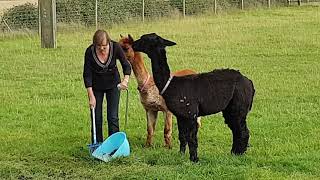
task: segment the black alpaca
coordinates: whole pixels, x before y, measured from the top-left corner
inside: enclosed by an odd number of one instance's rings
[[[246,117],[251,108],[255,90],[252,81],[242,75],[238,71],[229,69],[214,70],[211,72],[193,75],[178,77],[170,77],[170,70],[167,61],[165,47],[177,44],[162,38],[154,33],[144,35],[133,43],[133,50],[146,53],[151,60],[153,76],[157,87],[161,91],[169,110],[176,116],[178,125],[180,146],[180,152],[185,153],[187,142],[189,147],[190,161],[198,162],[197,149],[198,145],[197,134],[197,117],[218,113],[222,111],[225,122],[232,131],[233,135],[233,143],[231,152],[237,155],[243,154],[247,149],[249,137],[249,131],[246,122]]]

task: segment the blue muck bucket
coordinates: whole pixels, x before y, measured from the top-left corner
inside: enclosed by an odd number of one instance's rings
[[[103,161],[107,162],[115,158],[129,156],[130,154],[130,148],[129,143],[124,132],[117,132],[108,137],[94,152],[93,150],[92,156]]]
[[[93,144],[88,144],[90,154],[95,158],[99,159],[103,161],[108,162],[116,158],[121,157],[125,157],[130,155],[130,149],[129,142],[128,142],[126,134],[123,132],[119,132],[115,133],[110,136],[101,144],[97,143],[96,139],[95,118],[95,111],[93,107],[91,110],[93,125]],[[127,120],[128,112],[128,91],[127,89],[126,105],[125,124],[124,129],[126,129]]]

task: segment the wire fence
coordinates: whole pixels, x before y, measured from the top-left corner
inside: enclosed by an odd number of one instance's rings
[[[134,19],[141,21],[147,20],[159,17],[184,16],[199,14],[208,11],[213,11],[217,13],[231,9],[259,7],[268,7],[268,0],[187,0],[93,0],[89,1],[83,0],[56,0],[56,13],[58,26],[63,25],[65,27],[74,25],[79,26],[94,26],[98,27],[102,25],[109,25]],[[39,12],[37,3],[33,1],[30,2],[27,0],[25,4],[21,4],[21,1],[17,1],[17,6],[0,9],[1,20],[0,27],[0,32],[10,32],[22,30],[33,31],[37,31],[39,28]],[[273,0],[271,5],[284,5],[287,0]],[[10,0],[11,4],[15,2]]]
[[[320,2],[320,0],[306,0],[302,1],[298,0],[89,0],[56,0],[56,18],[58,26],[57,32],[58,31],[63,28],[71,28],[75,26],[96,27],[103,25],[109,25],[124,22],[131,20],[144,21],[160,17],[169,17],[176,16],[181,17],[204,13],[210,11],[215,13],[219,13],[225,11],[237,9],[246,9],[260,7],[270,8],[274,6],[283,6],[297,2],[300,3]],[[27,1],[27,3],[5,9],[2,8],[0,13],[1,17],[0,30],[1,33],[20,31],[34,32],[38,32],[39,26],[39,11],[37,3],[31,3]]]

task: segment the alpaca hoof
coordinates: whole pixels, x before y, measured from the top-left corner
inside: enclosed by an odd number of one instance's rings
[[[231,151],[231,155],[232,154],[239,156],[244,154],[244,152],[241,152]]]
[[[146,148],[152,147],[152,144],[148,142],[146,142],[145,145]]]
[[[197,163],[199,160],[200,159],[196,156],[190,156],[190,160],[195,163]]]
[[[185,154],[186,148],[184,147],[180,147],[180,152],[179,150],[180,154]]]
[[[231,154],[238,155],[243,155],[245,153],[246,149],[242,148],[234,148],[231,150]]]
[[[168,149],[172,149],[172,145],[170,144],[165,144],[164,147]]]

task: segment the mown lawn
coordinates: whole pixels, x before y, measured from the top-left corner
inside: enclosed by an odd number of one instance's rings
[[[90,124],[86,93],[82,80],[83,55],[86,47],[90,44],[94,29],[71,29],[58,32],[58,49],[40,49],[39,38],[35,36],[0,36],[0,143],[0,179],[61,179],[67,178],[78,179],[295,179],[320,179],[320,125],[319,121],[320,91],[320,8],[304,6],[266,10],[256,10],[226,14],[217,16],[211,15],[181,19],[165,19],[143,23],[130,23],[111,27],[106,27],[114,40],[118,40],[119,34],[131,34],[136,38],[145,33],[155,32],[161,36],[176,42],[176,46],[167,48],[168,61],[172,71],[188,67],[202,73],[217,68],[235,68],[254,81],[256,92],[253,108],[248,117],[248,125],[251,131],[250,147],[245,156],[234,156],[230,154],[231,144],[231,132],[224,122],[221,114],[208,116],[202,119],[202,127],[199,131],[199,164],[189,162],[188,155],[182,156],[178,153],[179,146],[176,121],[174,118],[173,139],[173,149],[169,150],[163,147],[163,115],[159,115],[154,147],[144,148],[146,133],[146,122],[145,113],[140,103],[135,80],[133,75],[130,82],[129,120],[126,131],[131,147],[131,156],[108,163],[100,162],[89,157],[87,146],[90,138]],[[124,123],[125,92],[121,100],[121,128]],[[150,69],[150,62],[145,55],[146,66]]]

